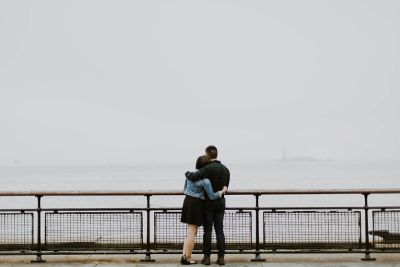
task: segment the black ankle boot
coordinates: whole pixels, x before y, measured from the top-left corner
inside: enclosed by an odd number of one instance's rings
[[[220,265],[225,265],[224,256],[222,255],[220,256],[218,256],[217,261],[216,263]]]
[[[210,255],[204,255],[204,257],[201,262],[202,264],[206,265],[210,265],[211,264],[210,259]]]

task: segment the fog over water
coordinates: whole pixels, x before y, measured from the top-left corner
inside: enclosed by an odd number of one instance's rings
[[[134,166],[24,166],[16,166],[0,167],[0,191],[81,191],[104,190],[119,191],[170,190],[178,191],[183,190],[184,179],[184,170],[193,169],[193,164],[174,165]],[[233,164],[229,165],[232,174],[229,190],[292,189],[313,189],[390,188],[400,188],[400,164],[396,162],[356,162],[344,161],[322,162],[300,162],[292,163],[271,161],[261,165],[254,164],[245,166]],[[363,200],[362,195],[311,195],[307,196],[290,195],[286,196],[262,196],[259,203],[265,206],[291,206],[302,205],[319,206],[323,205],[334,206],[363,206]],[[134,197],[130,196],[120,197],[46,197],[42,200],[45,207],[82,207],[82,205],[92,207],[142,207],[147,203],[144,196]],[[10,207],[35,207],[37,201],[32,197],[2,197],[0,201],[2,205]],[[183,196],[152,196],[152,206],[173,207],[181,207]],[[370,204],[398,205],[398,195],[371,195]],[[254,206],[254,196],[228,196],[228,206]]]
[[[300,187],[331,187],[358,186],[360,183],[332,182],[339,179],[368,177],[367,186],[390,187],[397,181],[400,156],[400,104],[400,1],[392,1],[152,1],[0,1],[0,148],[1,181],[3,189],[120,188],[128,178],[140,188],[170,189],[181,186],[178,176],[193,167],[195,158],[203,153],[206,145],[215,144],[219,149],[221,158],[231,169],[235,179],[256,178],[231,186]],[[287,158],[311,157],[317,161],[306,164],[273,161],[282,157],[285,149]],[[362,175],[340,164],[347,162],[365,162],[359,166]],[[303,177],[325,177],[317,182],[297,182]],[[152,173],[154,179],[144,180],[139,174],[143,167],[146,171],[145,179]],[[121,171],[118,166],[128,166],[128,172]],[[161,182],[165,176],[174,182]],[[264,180],[279,177],[274,183]]]

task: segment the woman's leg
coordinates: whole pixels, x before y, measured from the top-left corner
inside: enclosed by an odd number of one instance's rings
[[[188,224],[188,229],[187,236],[184,242],[183,253],[184,256],[185,254],[187,258],[190,258],[192,254],[193,248],[194,250],[195,241],[195,237],[197,233],[198,225]]]
[[[186,256],[187,249],[187,245],[188,241],[187,242],[188,238],[188,235],[187,235],[184,241],[182,255],[185,256]]]

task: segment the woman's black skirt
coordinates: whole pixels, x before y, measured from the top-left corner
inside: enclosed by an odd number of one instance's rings
[[[204,221],[204,200],[190,196],[186,196],[183,203],[182,213],[181,218],[181,222],[184,223],[197,225],[199,226],[203,225]]]

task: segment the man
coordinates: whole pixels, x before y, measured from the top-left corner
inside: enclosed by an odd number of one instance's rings
[[[201,262],[206,265],[210,265],[212,227],[214,223],[217,241],[218,255],[217,264],[221,265],[225,264],[224,258],[225,252],[225,238],[223,228],[223,221],[225,210],[225,198],[223,197],[216,200],[211,200],[206,196],[205,204],[204,223],[203,248],[204,257]],[[186,172],[187,179],[194,181],[200,180],[204,178],[208,178],[212,185],[214,192],[222,190],[224,186],[228,187],[230,180],[230,173],[227,167],[224,166],[221,162],[217,160],[218,155],[218,151],[216,147],[211,145],[205,149],[206,154],[212,162],[196,172]]]

